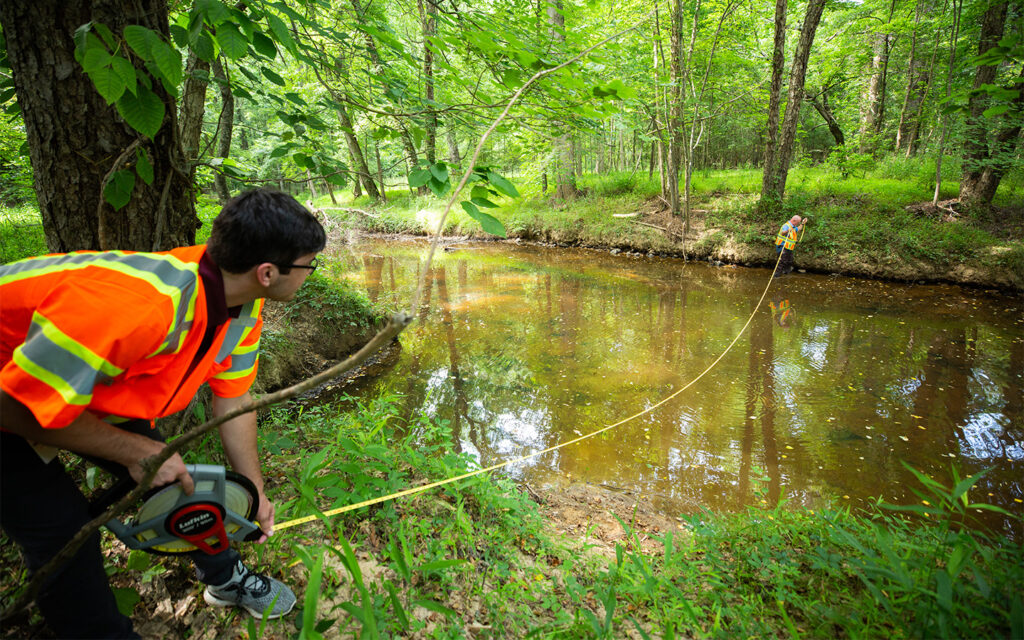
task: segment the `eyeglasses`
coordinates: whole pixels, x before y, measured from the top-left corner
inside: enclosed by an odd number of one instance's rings
[[[319,260],[317,256],[307,265],[295,264],[282,264],[276,265],[281,269],[289,269],[294,268],[309,269],[311,276],[319,266]]]

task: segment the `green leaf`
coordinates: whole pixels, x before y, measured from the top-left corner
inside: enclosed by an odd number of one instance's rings
[[[257,31],[253,35],[253,45],[256,51],[265,56],[272,59],[276,57],[277,53],[277,49],[274,41],[262,32]]]
[[[989,108],[983,111],[982,115],[987,118],[989,117],[993,117],[1004,114],[1010,109],[1010,105],[998,105]]]
[[[169,31],[174,43],[179,47],[183,49],[187,48],[190,43],[188,30],[182,26],[177,24],[173,24],[169,26]]]
[[[153,61],[152,45],[156,42],[160,42],[160,38],[157,33],[145,27],[138,25],[127,25],[124,30],[124,37],[133,50],[146,61]]]
[[[304,100],[297,94],[292,92],[285,92],[285,98],[294,103],[300,106],[308,106],[308,103]]]
[[[443,163],[437,163],[429,166],[429,171],[439,182],[446,183],[449,179],[449,172],[447,166]]]
[[[231,23],[224,23],[218,26],[216,35],[216,39],[221,49],[227,57],[233,60],[237,60],[245,56],[248,51],[248,42],[235,25]]]
[[[411,172],[408,177],[408,183],[410,187],[416,187],[416,188],[424,186],[431,180],[431,175],[430,171],[423,169],[418,169]]]
[[[91,47],[86,50],[81,62],[82,69],[88,73],[109,65],[112,57],[105,48],[101,47]]]
[[[176,88],[181,82],[182,76],[182,62],[181,57],[177,50],[161,40],[151,43],[151,50],[158,69],[163,78],[170,84]]]
[[[486,199],[491,195],[491,191],[485,187],[481,185],[474,185],[471,191],[471,198],[482,198]]]
[[[137,82],[136,75],[136,70],[129,60],[120,56],[116,56],[112,58],[112,69],[124,82],[128,91],[135,95]]]
[[[288,28],[278,15],[267,13],[267,21],[269,26],[275,37],[276,41],[290,51],[294,51],[295,45]]]
[[[148,155],[144,149],[140,148],[139,147],[137,155],[136,172],[143,181],[148,185],[152,185],[154,178],[154,170],[152,165],[149,160]]]
[[[260,69],[261,73],[269,80],[273,83],[283,87],[286,86],[285,80],[279,75],[277,73],[266,67],[261,66]]]
[[[438,181],[436,178],[432,177],[427,183],[427,186],[433,193],[439,197],[443,196],[449,187],[449,183]]]
[[[135,184],[135,174],[130,171],[122,170],[114,174],[104,188],[104,199],[113,206],[115,210],[119,210],[125,206],[129,201]]]
[[[208,32],[204,30],[197,36],[192,48],[198,57],[205,61],[210,62],[216,57],[216,52],[213,40]]]
[[[230,12],[224,4],[218,0],[197,0],[196,6],[206,17],[208,23],[213,26],[217,26],[226,21],[230,20],[231,16]]]
[[[126,87],[124,80],[110,67],[102,67],[87,74],[92,81],[97,91],[109,105],[116,101],[124,94]]]
[[[294,145],[290,144],[285,144],[279,146],[272,150],[268,157],[275,158],[284,156]]]
[[[140,86],[135,96],[127,92],[117,100],[117,110],[124,120],[134,129],[151,139],[155,137],[163,122],[165,111],[165,106],[158,96],[150,90]]]
[[[483,230],[490,234],[502,237],[506,237],[506,231],[502,223],[492,216],[479,210],[475,205],[470,202],[462,201],[461,206],[469,215],[480,223]]]
[[[399,597],[393,584],[390,580],[385,580],[384,585],[389,594],[389,597],[396,615],[403,630],[408,630],[409,626],[409,620],[401,604]]]
[[[487,175],[488,181],[499,191],[504,194],[511,197],[520,197],[519,193],[513,184],[495,172],[488,170]]]
[[[457,613],[453,610],[431,599],[417,599],[412,602],[413,605],[420,606],[424,608],[444,615],[447,617],[456,617]]]
[[[113,587],[112,590],[113,591],[118,609],[122,615],[130,617],[135,607],[141,599],[138,591],[132,588]]]
[[[128,570],[139,571],[145,571],[152,564],[152,556],[146,552],[141,550],[132,550],[129,554],[127,564]]]
[[[479,207],[490,208],[498,208],[498,205],[485,198],[473,197],[475,198],[471,198],[471,202]]]

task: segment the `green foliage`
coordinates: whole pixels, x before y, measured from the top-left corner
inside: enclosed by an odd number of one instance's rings
[[[286,317],[293,319],[300,314],[312,314],[320,325],[337,330],[365,329],[369,318],[375,317],[369,302],[361,292],[343,280],[330,278],[318,272],[307,278],[304,284],[297,292],[294,301],[287,309]],[[328,271],[331,265],[325,265]]]
[[[814,510],[782,504],[772,508],[754,507],[734,515],[699,514],[686,519],[688,535],[678,537],[669,531],[662,539],[663,554],[650,556],[617,548],[616,558],[597,580],[592,593],[610,607],[608,593],[635,613],[614,619],[618,635],[631,627],[673,633],[738,637],[1008,637],[1020,632],[1024,623],[1019,599],[1024,585],[1024,546],[960,525],[977,508],[996,508],[969,502],[968,491],[981,474],[960,480],[954,472],[955,486],[945,487],[917,472],[925,496],[920,506],[876,508],[863,516],[832,508]],[[894,509],[917,512],[926,518],[901,517],[890,513]],[[637,545],[636,534],[624,525],[631,544]]]
[[[4,264],[33,256],[45,254],[48,250],[38,210],[35,206],[25,205],[16,207],[0,208],[0,264]]]

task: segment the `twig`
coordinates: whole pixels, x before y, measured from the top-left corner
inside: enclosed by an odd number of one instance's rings
[[[637,224],[649,227],[663,231],[668,232],[668,229],[660,226],[640,221],[635,221]]]
[[[342,362],[322,372],[295,385],[268,395],[239,407],[192,429],[166,446],[159,454],[142,460],[143,477],[135,488],[101,514],[84,525],[51,560],[34,574],[24,590],[0,615],[0,621],[5,621],[20,611],[34,599],[44,581],[77,552],[83,543],[102,525],[122,512],[150,488],[153,479],[163,463],[209,431],[234,418],[286,400],[315,387],[353,368],[400,334],[412,322],[412,316],[399,312],[392,317],[388,324],[357,352]]]

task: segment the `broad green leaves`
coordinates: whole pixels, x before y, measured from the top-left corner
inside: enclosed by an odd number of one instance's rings
[[[490,167],[477,166],[470,176],[470,181],[476,183],[470,190],[470,199],[460,202],[461,207],[472,218],[480,223],[482,229],[489,234],[505,237],[506,231],[503,224],[496,218],[488,213],[483,212],[480,208],[499,208],[490,198],[505,195],[509,197],[519,197],[519,193],[513,184]],[[438,197],[443,196],[451,187],[451,175],[446,163],[440,162],[430,165],[423,163],[422,167],[411,172],[408,177],[409,186],[415,188],[426,186]]]

